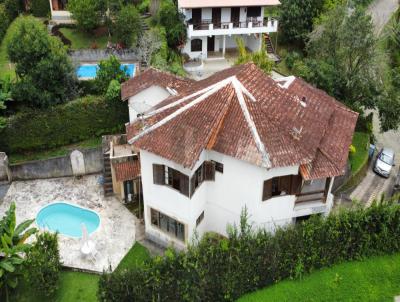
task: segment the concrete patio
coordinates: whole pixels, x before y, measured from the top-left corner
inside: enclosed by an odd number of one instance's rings
[[[95,242],[98,253],[94,262],[82,256],[80,249],[82,245],[82,240],[65,236],[60,234],[59,239],[60,254],[64,266],[80,269],[101,272],[110,268],[114,270],[135,242],[136,218],[129,210],[114,197],[104,197],[102,187],[99,183],[100,175],[89,175],[78,179],[71,177],[63,178],[13,182],[0,206],[0,217],[2,217],[9,207],[12,201],[16,201],[17,211],[17,223],[27,219],[34,219],[41,208],[46,205],[55,202],[64,201],[94,210],[99,215],[101,220],[99,228],[88,237]]]

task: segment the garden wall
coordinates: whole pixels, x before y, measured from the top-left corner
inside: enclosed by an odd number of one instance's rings
[[[12,180],[26,180],[35,179],[52,178],[74,176],[70,154],[59,157],[16,164],[9,165],[9,168]],[[94,148],[92,149],[79,150],[83,155],[84,168],[85,174],[102,173],[103,166],[102,157],[103,157],[101,148]]]
[[[96,62],[107,59],[112,55],[116,56],[121,62],[128,61],[138,61],[138,57],[135,51],[131,50],[113,50],[91,49],[87,49],[85,50],[79,50],[69,51],[69,55],[74,62]]]

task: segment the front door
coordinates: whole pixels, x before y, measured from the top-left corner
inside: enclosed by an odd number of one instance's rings
[[[212,21],[214,28],[220,28],[221,26],[221,8],[212,8]]]
[[[240,13],[240,8],[238,7],[234,7],[232,8],[231,9],[231,22],[232,22],[234,27],[239,27]]]
[[[195,28],[201,25],[202,12],[201,9],[192,9],[192,22]]]
[[[211,36],[213,37],[208,37],[207,40],[207,50],[212,52],[214,51],[215,43],[215,36]]]

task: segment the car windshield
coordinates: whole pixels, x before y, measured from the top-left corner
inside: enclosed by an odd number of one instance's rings
[[[387,164],[392,165],[393,161],[393,160],[392,156],[390,156],[382,152],[379,158],[382,161]]]

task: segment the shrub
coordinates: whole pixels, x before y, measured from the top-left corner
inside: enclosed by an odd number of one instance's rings
[[[140,34],[142,30],[141,25],[140,16],[136,8],[132,5],[127,5],[122,8],[118,13],[116,17],[115,21],[112,27],[115,35],[118,41],[122,42],[124,46],[129,48],[134,45],[137,41]]]
[[[300,60],[303,57],[297,52],[293,51],[293,52],[288,53],[286,57],[286,66],[290,69],[292,69],[296,61]]]
[[[354,145],[350,145],[349,148],[350,157],[351,156],[353,156],[356,152],[356,147]]]
[[[233,301],[244,294],[266,286],[287,278],[298,278],[310,271],[345,261],[356,260],[375,255],[400,252],[400,206],[391,202],[374,202],[370,208],[359,207],[339,211],[331,214],[327,217],[315,216],[305,222],[277,229],[274,235],[262,230],[252,230],[244,213],[240,226],[231,228],[229,239],[211,234],[204,236],[198,243],[188,247],[187,252],[176,252],[170,249],[163,258],[159,257],[151,260],[145,267],[139,269],[135,268],[121,272],[105,274],[101,277],[98,295],[101,301]]]
[[[59,254],[57,233],[53,234],[46,232],[36,236],[36,242],[28,252],[27,254],[26,267],[28,271],[27,277],[30,285],[39,293],[46,296],[52,296],[57,292],[61,267],[60,256]]]
[[[107,101],[118,101],[120,100],[121,90],[121,84],[116,80],[111,80],[111,81],[109,84],[105,97]]]
[[[121,131],[128,120],[128,108],[125,102],[107,102],[103,97],[95,96],[87,96],[67,103],[62,105],[55,106],[45,110],[30,110],[26,112],[17,114],[7,119],[7,126],[0,131],[0,149],[11,153],[27,151],[48,149],[66,145],[112,132]]]
[[[121,64],[117,57],[112,55],[106,60],[100,61],[99,65],[99,69],[96,74],[95,83],[98,92],[104,94],[106,93],[110,83],[112,80],[116,80],[121,83],[128,79],[125,69],[121,69]]]
[[[90,31],[94,29],[101,24],[104,12],[103,11],[104,9],[102,1],[94,0],[69,0],[68,5],[68,10],[71,12],[72,16],[77,22],[78,27],[85,31]]]
[[[48,17],[50,13],[50,4],[48,0],[32,0],[31,3],[31,8],[32,14],[36,17]]]
[[[10,23],[6,9],[4,5],[5,4],[0,4],[0,44],[4,37]]]

